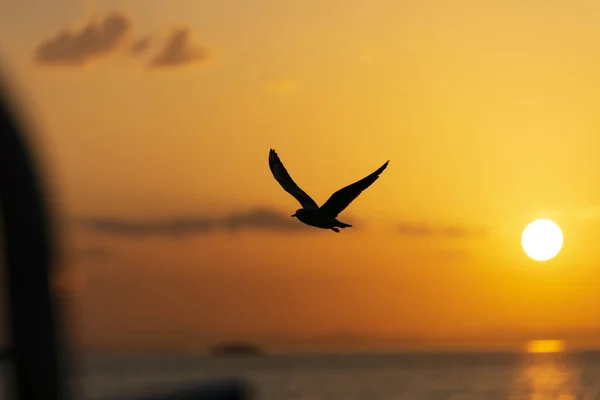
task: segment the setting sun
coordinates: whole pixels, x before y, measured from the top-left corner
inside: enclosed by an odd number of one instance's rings
[[[537,261],[545,261],[554,258],[560,251],[563,244],[563,236],[560,227],[552,221],[547,219],[539,219],[530,223],[523,231],[521,240],[522,246],[526,254],[531,258]]]
[[[527,344],[527,351],[530,353],[555,353],[564,351],[564,342],[561,340],[533,340]]]

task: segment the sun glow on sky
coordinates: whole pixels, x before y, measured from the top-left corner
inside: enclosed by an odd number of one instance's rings
[[[196,346],[225,334],[241,338],[269,336],[322,337],[328,347],[347,337],[406,337],[415,343],[467,341],[476,333],[497,343],[507,331],[515,333],[511,348],[520,348],[532,337],[561,337],[574,347],[571,336],[600,338],[599,297],[600,175],[600,85],[598,45],[600,38],[600,1],[548,2],[541,9],[535,0],[496,2],[460,0],[460,8],[444,0],[302,1],[255,0],[234,2],[181,0],[60,0],[36,3],[28,0],[7,3],[0,15],[1,54],[39,118],[36,124],[64,219],[67,275],[57,280],[57,287],[77,291],[82,342],[100,346]],[[299,204],[278,185],[268,168],[268,148],[276,148],[297,184],[321,205],[336,190],[390,159],[390,168],[339,217],[354,226],[342,234],[302,229],[291,215]],[[560,229],[537,221],[521,232],[535,214],[560,222]],[[532,259],[548,261],[552,268],[532,268]],[[563,248],[561,228],[569,244]]]

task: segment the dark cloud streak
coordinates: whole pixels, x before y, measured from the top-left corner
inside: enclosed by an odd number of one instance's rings
[[[136,40],[132,45],[130,49],[131,54],[138,55],[140,55],[146,53],[149,49],[152,43],[152,39],[148,36],[149,37],[143,37]]]
[[[148,236],[152,235],[167,236],[174,236],[194,234],[206,234],[218,231],[227,231],[231,232],[245,229],[264,230],[286,232],[296,232],[305,231],[311,228],[288,216],[277,211],[264,208],[260,208],[244,212],[232,213],[221,217],[201,216],[192,216],[172,218],[160,220],[132,220],[120,218],[104,217],[85,217],[77,220],[78,225],[87,230],[103,234],[127,236]]]
[[[99,247],[95,246],[96,247],[91,247],[81,248],[74,251],[74,257],[79,260],[105,260],[112,259],[114,255],[112,251],[108,249],[103,247]]]
[[[131,18],[123,13],[117,11],[106,14],[103,18],[90,20],[84,25],[76,29],[65,29],[42,41],[37,46],[33,52],[33,62],[41,66],[58,66],[74,68],[80,68],[100,58],[107,58],[124,46],[127,54],[132,57],[137,57],[147,54],[154,45],[153,34],[142,36],[130,42],[126,39],[133,29]],[[174,69],[202,61],[208,58],[208,53],[205,48],[194,43],[192,39],[192,31],[185,26],[171,30],[156,54],[145,61],[147,69]]]
[[[469,228],[455,225],[449,226],[435,226],[426,224],[402,223],[397,226],[397,232],[403,235],[419,237],[444,237],[453,238],[476,237],[482,236],[486,233],[482,228]]]
[[[165,68],[172,68],[186,65],[208,58],[205,49],[192,44],[190,29],[184,28],[179,28],[171,32],[160,52],[149,62],[148,67],[152,69]]]
[[[92,21],[76,31],[65,30],[51,38],[40,43],[34,52],[34,61],[41,65],[81,66],[96,58],[109,54],[115,51],[131,28],[131,23],[128,17],[119,13],[114,12],[107,15],[100,22]]]

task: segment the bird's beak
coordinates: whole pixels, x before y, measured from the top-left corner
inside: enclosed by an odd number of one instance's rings
[[[295,212],[292,216],[291,214],[291,217],[296,217],[296,216]]]

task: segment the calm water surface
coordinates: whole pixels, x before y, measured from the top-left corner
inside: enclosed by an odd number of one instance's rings
[[[84,399],[107,399],[153,392],[185,386],[204,380],[228,378],[240,378],[252,383],[258,399],[271,400],[302,399],[320,399],[461,400],[600,400],[600,353],[575,354],[559,353],[548,355],[513,355],[507,354],[447,355],[330,355],[276,356],[252,359],[218,359],[203,357],[141,357],[88,357],[80,363],[79,389]]]

